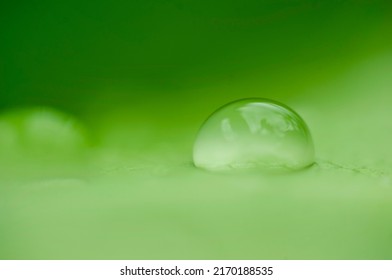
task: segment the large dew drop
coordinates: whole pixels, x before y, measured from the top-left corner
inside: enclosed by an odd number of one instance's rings
[[[271,100],[254,98],[256,99],[243,99],[228,104],[215,111],[203,124],[197,136],[193,150],[193,158],[195,166],[204,169],[214,171],[237,169],[252,169],[272,171],[297,170],[311,165],[314,161],[314,145],[308,127],[300,116],[287,106]]]

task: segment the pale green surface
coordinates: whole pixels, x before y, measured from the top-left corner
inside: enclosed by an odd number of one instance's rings
[[[142,119],[143,113],[137,111],[129,112],[127,118],[120,113],[103,116],[100,127],[101,143],[88,150],[86,156],[61,162],[50,162],[33,158],[15,162],[1,160],[0,215],[0,259],[259,259],[392,259],[392,184],[390,174],[392,166],[391,134],[392,130],[392,94],[392,56],[387,54],[363,61],[337,78],[322,86],[308,87],[308,92],[295,98],[284,100],[289,106],[295,108],[308,124],[314,138],[318,164],[306,170],[284,176],[268,176],[259,174],[223,175],[205,172],[194,168],[191,163],[192,141],[210,106],[217,107],[213,104],[203,107],[196,102],[178,110],[189,113],[190,118],[179,118],[175,114],[162,116],[159,126],[147,118],[138,125],[128,125],[133,117]],[[151,103],[149,107],[159,115],[159,105]],[[105,125],[104,118],[115,125]]]

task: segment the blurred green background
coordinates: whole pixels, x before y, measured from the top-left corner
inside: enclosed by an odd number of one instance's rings
[[[41,1],[0,3],[0,259],[392,259],[392,184],[390,174],[392,167],[391,135],[392,131],[392,1],[340,0],[323,1],[315,0],[204,1],[190,0],[76,1],[63,2]],[[224,175],[200,171],[192,166],[192,143],[201,124],[215,109],[230,101],[246,97],[263,97],[283,102],[298,112],[309,125],[316,147],[317,161],[312,168],[294,174],[271,176],[255,173]]]

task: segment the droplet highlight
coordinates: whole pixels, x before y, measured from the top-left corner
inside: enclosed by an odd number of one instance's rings
[[[287,106],[275,101],[267,99],[255,98],[253,99],[244,99],[232,102],[216,110],[205,122],[200,129],[196,138],[193,149],[193,160],[196,167],[212,171],[221,171],[237,169],[251,169],[273,171],[300,170],[314,163],[314,144],[308,127],[302,118],[293,110]]]

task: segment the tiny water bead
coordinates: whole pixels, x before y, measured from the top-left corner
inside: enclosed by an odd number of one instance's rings
[[[266,99],[254,98],[252,99],[244,99],[232,102],[216,110],[205,122],[198,133],[193,149],[193,160],[196,167],[208,170],[215,171],[238,169],[249,169],[278,171],[302,169],[314,163],[314,145],[308,127],[302,118],[290,108],[278,102]]]

